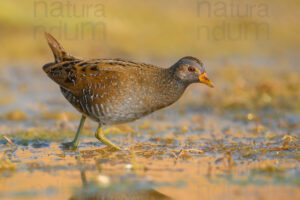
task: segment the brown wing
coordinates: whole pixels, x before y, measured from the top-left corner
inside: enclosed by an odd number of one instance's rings
[[[92,60],[86,61],[76,60],[74,61],[69,61],[53,64],[47,67],[45,71],[49,77],[62,87],[70,91],[75,95],[81,95],[83,91],[96,91],[100,92],[101,90],[106,91],[112,89],[108,87],[116,88],[120,87],[120,84],[127,79],[132,79],[138,75],[138,69],[131,66],[123,65],[119,62],[112,62],[100,60]]]

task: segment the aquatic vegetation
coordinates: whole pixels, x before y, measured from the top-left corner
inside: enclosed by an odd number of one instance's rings
[[[169,126],[169,122],[177,123],[181,118],[165,117],[158,121],[154,118],[124,126],[109,127],[106,131],[107,137],[113,138],[125,150],[117,151],[98,143],[90,129],[85,130],[85,135],[78,151],[66,151],[60,148],[61,141],[72,136],[74,132],[69,130],[52,132],[35,129],[31,131],[10,133],[9,138],[16,146],[14,151],[8,151],[10,159],[1,162],[4,170],[13,170],[14,174],[10,175],[12,183],[17,181],[29,172],[34,177],[32,181],[37,180],[41,173],[48,177],[49,185],[58,178],[55,174],[60,174],[61,180],[70,181],[69,187],[76,187],[71,197],[75,199],[81,196],[88,196],[110,194],[115,195],[128,193],[139,188],[140,184],[131,184],[122,179],[124,175],[133,174],[141,179],[151,176],[152,182],[150,189],[164,189],[162,194],[175,198],[184,195],[189,189],[201,184],[211,187],[220,188],[226,183],[242,190],[249,186],[267,185],[272,190],[278,190],[277,185],[287,187],[294,192],[299,184],[299,160],[300,144],[296,132],[287,133],[280,131],[270,131],[271,127],[266,123],[260,124],[265,128],[257,128],[256,120],[249,120],[246,114],[246,120],[241,122],[247,127],[241,129],[239,125],[240,121],[229,123],[207,112],[204,124],[198,113],[191,112],[185,115],[185,120],[193,123],[187,123],[179,122],[177,127]],[[70,183],[80,179],[78,171],[83,169],[87,172],[85,177],[91,180],[82,188]],[[64,187],[53,187],[57,191],[52,195],[69,194]],[[1,151],[10,144],[3,137],[0,143]],[[182,127],[187,127],[188,131],[178,131]],[[45,193],[34,193],[35,196],[43,196]],[[193,198],[197,199],[198,195],[192,192]],[[212,129],[217,122],[219,129]],[[24,192],[29,192],[26,188],[20,186]],[[0,192],[5,191],[5,187],[0,188]],[[221,189],[219,195],[226,191]],[[178,190],[177,182],[181,186]]]

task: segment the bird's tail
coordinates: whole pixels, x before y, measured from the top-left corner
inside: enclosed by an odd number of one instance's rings
[[[76,60],[76,58],[72,56],[63,49],[63,48],[52,35],[46,32],[45,35],[45,36],[50,47],[53,53],[55,60],[56,63],[65,61],[69,61]]]

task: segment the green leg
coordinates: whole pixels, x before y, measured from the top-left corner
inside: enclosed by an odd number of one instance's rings
[[[121,150],[121,148],[116,145],[105,137],[102,130],[102,126],[100,125],[99,125],[96,131],[95,136],[97,139],[108,146],[117,150]]]
[[[79,143],[79,137],[83,127],[84,123],[86,119],[86,116],[82,115],[79,126],[77,129],[76,134],[72,142],[64,143],[63,144],[64,147],[69,148],[74,148],[76,149],[78,147]]]

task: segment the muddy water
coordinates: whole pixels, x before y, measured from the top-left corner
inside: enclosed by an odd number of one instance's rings
[[[188,91],[178,104],[138,121],[125,125],[106,128],[107,137],[122,147],[123,151],[114,151],[99,143],[93,135],[96,127],[95,123],[87,121],[79,148],[75,151],[61,149],[61,143],[72,139],[80,117],[73,108],[66,103],[55,84],[48,80],[39,69],[28,67],[1,69],[0,126],[0,199],[274,199],[295,198],[300,196],[300,144],[299,140],[300,118],[298,114],[287,112],[280,115],[270,113],[259,118],[257,113],[249,113],[249,111],[230,111],[222,113],[215,110],[206,110],[200,105],[190,105],[190,98],[194,99],[198,94],[192,89]],[[10,80],[13,74],[15,78]]]

